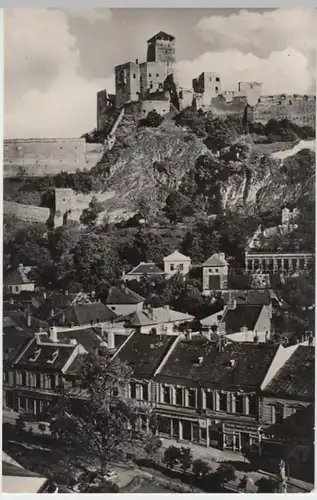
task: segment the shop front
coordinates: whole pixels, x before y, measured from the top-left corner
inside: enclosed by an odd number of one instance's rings
[[[240,452],[244,450],[248,450],[251,452],[259,454],[260,452],[259,426],[254,426],[232,423],[223,423],[223,448],[221,449],[226,449]]]

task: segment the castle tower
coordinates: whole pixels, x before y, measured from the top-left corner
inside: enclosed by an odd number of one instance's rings
[[[116,99],[116,106],[120,107],[126,103],[132,101],[138,101],[140,92],[140,67],[137,59],[135,62],[129,62],[115,67],[115,77]]]
[[[68,217],[73,207],[74,203],[74,191],[70,188],[55,188],[55,203],[54,226],[55,228],[66,224],[69,217]]]
[[[199,77],[193,80],[193,91],[198,94],[201,94],[201,101],[202,105],[207,107],[211,105],[211,100],[221,94],[221,79],[219,74],[215,72],[204,72],[199,75]]]
[[[172,68],[176,61],[175,37],[166,33],[162,31],[154,36],[148,40],[147,58],[147,62],[154,62],[163,63]]]

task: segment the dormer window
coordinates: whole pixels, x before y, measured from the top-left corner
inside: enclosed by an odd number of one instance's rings
[[[32,356],[30,358],[29,356],[29,361],[34,362],[38,359],[41,353],[41,348],[38,348],[37,350],[36,348]]]
[[[59,352],[58,348],[57,350],[55,350],[51,356],[47,361],[47,363],[54,364],[58,356]]]

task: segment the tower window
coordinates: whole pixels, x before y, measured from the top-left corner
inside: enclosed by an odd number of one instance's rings
[[[157,72],[156,77],[159,77],[159,74]]]
[[[212,81],[212,77],[211,78],[210,76],[209,81]]]
[[[149,73],[149,77],[151,77],[151,73]]]
[[[217,93],[219,89],[219,88],[216,86],[215,89]]]
[[[216,81],[219,82],[220,80],[220,78],[218,77],[216,77]]]
[[[136,74],[134,72],[133,74],[133,78],[135,79],[136,78]]]

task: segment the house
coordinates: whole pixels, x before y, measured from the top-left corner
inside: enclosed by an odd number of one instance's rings
[[[35,473],[28,470],[23,467],[4,452],[2,452],[2,493],[15,493],[13,494],[27,493],[31,494],[38,493],[58,493],[58,487],[51,481],[41,475]]]
[[[118,288],[113,286],[109,290],[107,297],[106,302],[107,307],[114,311],[117,315],[122,316],[127,315],[136,311],[142,311],[144,302],[144,298],[128,288],[124,286]]]
[[[142,309],[144,311],[137,311],[127,316],[119,318],[113,322],[124,322],[125,328],[129,329],[131,328],[143,333],[155,332],[161,335],[179,335],[181,325],[188,323],[194,320],[194,316],[171,309],[168,305],[163,307]]]
[[[251,273],[288,273],[290,274],[307,269],[314,270],[314,262],[315,258],[313,254],[305,252],[288,252],[256,251],[247,249],[245,253],[245,268],[246,272]]]
[[[82,292],[76,293],[70,293],[66,290],[64,293],[56,292],[44,292],[39,296],[34,296],[32,299],[32,303],[34,314],[41,319],[46,320],[51,316],[59,313],[72,305],[85,304],[92,302],[87,294]]]
[[[28,291],[33,292],[35,289],[35,283],[29,275],[34,268],[29,266],[24,268],[23,264],[19,264],[18,268],[12,270],[4,277],[3,284],[4,288],[9,292],[13,294],[19,294],[24,291]]]
[[[128,273],[124,273],[122,277],[123,281],[131,281],[135,280],[140,281],[143,277],[153,278],[160,277],[164,278],[165,274],[156,264],[152,263],[146,263],[142,262]]]
[[[289,348],[282,364],[277,366],[272,377],[269,372],[261,387],[261,396],[259,404],[259,412],[262,424],[262,456],[275,457],[276,462],[282,456],[287,458],[287,462],[291,475],[295,477],[298,475],[303,476],[303,472],[312,466],[310,460],[314,438],[314,409],[315,387],[314,381],[315,377],[315,348],[302,345],[296,345]]]
[[[221,449],[240,450],[247,447],[258,453],[260,437],[259,431],[260,427],[258,416],[258,394],[262,383],[276,355],[277,347],[266,344],[250,344],[233,343],[226,346],[212,342],[201,335],[193,335],[186,338],[179,336],[156,372],[154,377],[158,384],[158,398],[156,406],[156,413],[159,424],[159,432],[161,436],[199,444],[203,446],[213,446]]]
[[[58,387],[62,384],[68,369],[78,356],[87,353],[83,346],[77,343],[76,339],[68,339],[68,341],[60,341],[57,336],[57,329],[53,327],[49,330],[49,335],[38,333],[33,336],[23,345],[14,359],[11,359],[11,379],[9,379],[9,374],[4,373],[4,379],[10,387],[10,391],[6,386],[4,397],[7,402],[7,407],[11,408],[21,414],[41,415],[55,394]],[[9,402],[8,399],[7,391],[11,393]]]
[[[203,294],[209,294],[214,291],[222,290],[227,288],[229,265],[225,258],[225,253],[215,253],[208,259],[202,264],[203,274]]]
[[[164,270],[166,278],[170,278],[177,273],[184,275],[184,276],[188,274],[191,266],[191,261],[190,257],[188,257],[182,254],[177,250],[171,254],[163,258],[164,264]]]
[[[61,311],[56,314],[54,310],[52,310],[52,316],[48,319],[48,323],[53,326],[64,327],[70,328],[76,326],[92,326],[109,322],[117,318],[119,316],[107,306],[99,301],[85,304],[74,304]]]
[[[155,334],[145,335],[134,331],[124,342],[114,355],[113,359],[119,359],[127,364],[132,370],[132,375],[128,385],[124,389],[121,395],[139,407],[139,411],[143,407],[146,411],[155,409],[157,398],[157,385],[154,379],[154,375],[157,369],[175,342],[177,337],[167,335],[163,337]],[[147,415],[141,415],[136,423],[135,427],[148,432],[150,423]]]

